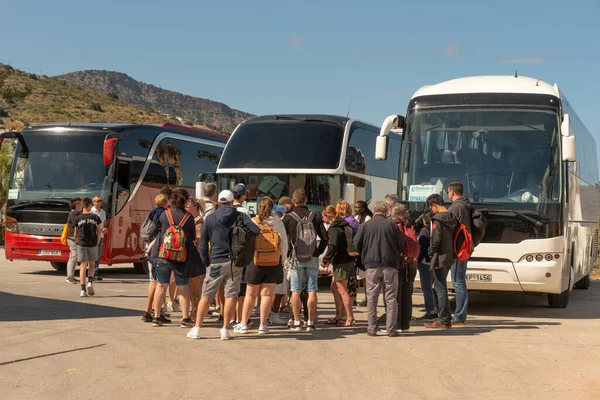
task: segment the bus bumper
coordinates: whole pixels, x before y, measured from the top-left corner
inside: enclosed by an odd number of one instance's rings
[[[60,237],[51,237],[30,235],[26,234],[12,233],[7,231],[5,237],[5,257],[10,260],[17,259],[36,260],[54,262],[67,262],[69,258],[69,247],[61,244]]]

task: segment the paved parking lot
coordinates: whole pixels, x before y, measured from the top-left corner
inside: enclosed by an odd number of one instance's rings
[[[366,336],[365,308],[357,308],[358,327],[349,329],[323,327],[314,333],[294,333],[276,327],[269,336],[248,335],[226,342],[219,341],[216,321],[212,319],[203,331],[204,340],[190,341],[179,326],[155,328],[141,322],[140,317],[145,301],[147,281],[127,268],[102,268],[103,281],[96,284],[96,297],[79,299],[79,286],[68,284],[44,262],[7,262],[0,252],[0,399],[86,399],[211,398],[364,399],[583,399],[600,398],[600,282],[594,282],[588,291],[574,291],[569,307],[564,310],[548,309],[544,298],[519,294],[472,294],[471,299],[469,326],[442,332],[430,332],[414,323],[411,334],[395,338]],[[324,287],[320,295],[320,315],[322,319],[332,316],[332,296]],[[421,313],[422,298],[418,293],[414,295],[416,315]]]

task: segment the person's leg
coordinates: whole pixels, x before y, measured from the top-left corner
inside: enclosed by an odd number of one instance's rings
[[[179,301],[181,307],[182,315],[182,319],[188,319],[190,315],[190,300],[189,283],[186,285],[178,285],[177,290]]]
[[[308,318],[307,324],[311,324],[314,325],[317,319],[317,315],[318,295],[317,297],[318,287],[319,261],[318,257],[313,257],[310,262],[310,266],[306,270],[306,289],[308,293],[307,307],[308,309]]]
[[[202,288],[201,297],[198,307],[196,318],[195,328],[200,328],[202,325],[210,307],[211,299],[215,298],[217,292],[223,281],[223,276],[221,276],[221,268],[217,266],[209,266],[207,269]]]
[[[367,309],[368,321],[367,332],[370,334],[376,334],[378,326],[377,311],[377,306],[383,275],[380,270],[382,268],[370,268],[366,270],[366,278],[365,276],[367,295]]]
[[[224,295],[224,284],[222,284],[219,288],[219,289],[216,296],[216,302],[218,308],[219,306],[219,317],[223,317],[224,313],[225,296]]]
[[[154,296],[154,318],[160,318],[161,314],[161,308],[164,303],[166,295],[166,292],[169,286],[169,284],[160,284],[160,283],[156,285],[156,288]]]
[[[237,298],[240,291],[241,281],[242,269],[233,267],[231,262],[222,264],[221,272],[224,278],[223,292],[225,298],[223,314],[223,330],[229,330],[230,322],[235,318]],[[221,335],[221,339],[229,339],[229,332],[225,338],[222,330]]]
[[[206,275],[202,275],[192,279],[190,285],[190,291],[191,307],[190,318],[195,318],[197,314],[198,306],[200,299],[201,299],[203,283]]]
[[[283,294],[275,294],[273,297],[273,302],[272,307],[271,309],[272,313],[279,313],[281,308],[282,300],[284,296]]]
[[[451,318],[452,318],[448,296],[447,285],[447,276],[449,271],[448,268],[441,268],[434,270],[435,289],[438,299],[438,305],[439,321],[443,324],[448,326],[451,325]]]
[[[270,313],[271,308],[273,301],[273,293],[276,283],[270,283],[268,284],[261,284],[261,290],[260,294],[262,299],[261,303],[260,312],[260,326],[266,326],[268,317]]]
[[[196,316],[195,327],[201,327],[204,320],[209,309],[211,299],[209,298],[202,297],[199,302],[198,306],[198,310]]]
[[[344,306],[343,301],[338,288],[337,282],[333,278],[330,286],[334,301],[335,307],[335,319],[337,320],[342,318],[345,310],[344,311]]]
[[[467,261],[461,261],[463,262],[456,261],[451,268],[451,277],[453,286],[455,290],[456,308],[453,320],[453,322],[466,322],[467,318],[468,298],[468,294],[466,280]]]
[[[346,326],[351,326],[354,322],[353,307],[353,299],[350,295],[348,289],[348,279],[336,282],[336,288],[347,318]]]
[[[153,306],[154,300],[157,284],[158,283],[154,280],[149,283],[148,288],[148,295],[147,300],[146,313],[150,314],[152,310]]]
[[[301,316],[301,301],[300,294],[304,281],[306,269],[301,267],[297,265],[292,264],[290,271],[290,275],[291,297],[291,302],[294,321],[300,324]]]
[[[94,264],[94,275],[93,275],[96,279],[98,276],[99,266],[99,262],[101,255],[104,238],[101,238],[98,247],[98,256]]]
[[[397,321],[397,327],[403,331],[406,331],[410,329],[410,322],[412,318],[412,299],[414,280],[417,272],[416,268],[406,268],[405,275],[399,278],[398,293],[397,297],[399,300],[398,304],[399,310]]]
[[[396,325],[398,310],[397,296],[399,279],[398,276],[399,274],[397,269],[393,268],[383,268],[383,279],[385,283],[385,294],[387,309],[386,328],[388,335],[394,335],[396,332]]]
[[[67,278],[73,278],[74,280],[74,272],[76,268],[77,264],[77,246],[74,241],[75,240],[67,239],[67,241],[69,248],[69,259],[67,265]]]
[[[240,296],[239,296],[237,300],[236,307],[236,315],[235,319],[237,323],[239,320],[239,322],[243,321],[243,311],[244,305],[246,298],[246,296]],[[246,287],[246,295],[247,295],[247,285]]]
[[[421,289],[423,294],[426,312],[426,313],[431,315],[436,313],[436,304],[433,292],[433,275],[430,269],[430,265],[419,263],[418,266],[418,273],[419,273]]]
[[[247,284],[246,294],[244,302],[243,307],[241,322],[242,324],[247,325],[256,302],[256,298],[259,296],[260,292],[261,285]]]

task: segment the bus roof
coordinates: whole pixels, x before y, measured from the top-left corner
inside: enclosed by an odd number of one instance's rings
[[[219,133],[210,130],[183,125],[180,125],[166,122],[161,125],[149,124],[110,123],[85,123],[53,124],[45,124],[33,125],[25,127],[22,131],[31,130],[55,130],[59,131],[63,130],[72,129],[100,130],[107,131],[122,131],[135,128],[143,127],[162,128],[173,131],[181,131],[194,134],[209,136],[226,142],[229,136]]]
[[[424,86],[415,92],[411,99],[422,96],[456,94],[487,93],[504,93],[553,95],[560,99],[560,95],[557,85],[553,86],[538,79],[518,76],[474,76],[450,80],[433,85]]]
[[[321,114],[275,114],[273,115],[266,115],[254,117],[244,121],[244,123],[255,122],[278,121],[282,121],[282,122],[294,120],[307,120],[316,121],[320,120],[330,122],[339,123],[341,126],[348,122],[350,118],[338,116]]]

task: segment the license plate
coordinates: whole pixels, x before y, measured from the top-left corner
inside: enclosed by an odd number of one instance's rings
[[[492,274],[466,274],[466,278],[467,282],[492,282]]]
[[[39,255],[45,255],[56,256],[60,256],[62,255],[62,251],[60,250],[40,250],[39,253]]]

